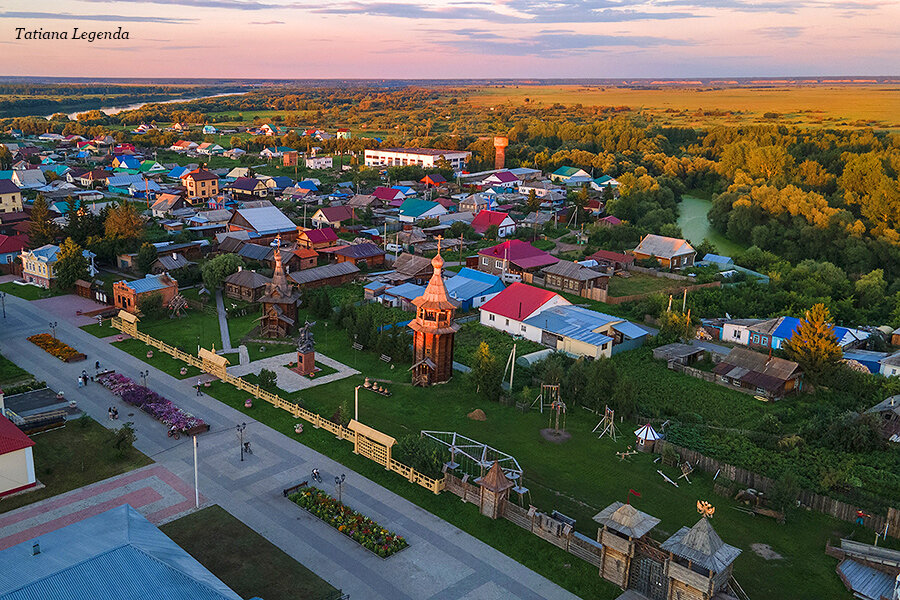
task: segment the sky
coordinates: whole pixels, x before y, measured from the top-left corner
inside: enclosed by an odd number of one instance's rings
[[[165,0],[5,0],[0,5],[0,75],[106,77],[353,78],[660,78],[846,75],[900,75],[900,1],[892,0],[478,0]],[[71,40],[76,26],[81,31],[128,31],[129,40]],[[68,40],[17,39],[17,29],[68,32]]]

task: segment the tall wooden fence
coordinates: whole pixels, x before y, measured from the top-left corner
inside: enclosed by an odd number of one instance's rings
[[[655,453],[662,454],[668,446],[675,450],[683,461],[688,461],[694,467],[733,481],[739,485],[758,490],[768,494],[773,490],[775,483],[774,479],[725,463],[704,455],[699,452],[687,449],[666,441],[661,440],[655,444]],[[857,517],[857,512],[862,509],[830,497],[821,495],[809,490],[801,490],[798,498],[801,504],[813,510],[847,522],[854,522]],[[886,523],[889,523],[888,534],[894,537],[900,538],[900,511],[890,507],[886,515],[872,515],[865,520],[865,527],[883,533]]]
[[[340,439],[353,442],[358,434],[354,431],[303,407],[296,403],[284,399],[279,396],[241,378],[228,373],[224,365],[220,365],[201,359],[139,331],[136,324],[124,320],[119,317],[112,317],[111,325],[122,332],[218,378],[223,382],[247,392],[253,396],[289,413],[296,418],[303,419],[317,428],[325,429]],[[379,460],[374,457],[380,454],[364,452],[360,454],[382,465],[388,470],[398,473],[411,482],[421,486],[438,495],[444,488],[444,479],[433,479],[396,460]]]

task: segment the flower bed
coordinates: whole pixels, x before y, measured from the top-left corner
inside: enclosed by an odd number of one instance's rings
[[[106,372],[97,377],[97,381],[128,404],[136,406],[159,421],[184,433],[206,431],[209,427],[204,421],[182,410],[169,400],[164,398],[147,388],[138,384],[126,376],[112,372]]]
[[[389,531],[367,517],[342,504],[318,488],[310,487],[289,495],[289,499],[380,557],[386,558],[406,548],[408,544],[404,538]]]
[[[31,342],[47,352],[65,362],[76,362],[87,359],[85,355],[76,351],[76,350],[47,333],[30,336],[27,339]]]

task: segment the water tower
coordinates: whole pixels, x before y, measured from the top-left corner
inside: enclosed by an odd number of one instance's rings
[[[505,150],[509,143],[507,137],[494,137],[495,157],[495,169],[503,169],[505,165]]]

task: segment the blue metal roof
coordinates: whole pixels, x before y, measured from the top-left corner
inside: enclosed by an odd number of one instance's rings
[[[866,332],[839,326],[833,326],[834,332],[840,346],[844,346],[858,340],[865,339],[869,336]],[[781,321],[773,333],[773,338],[790,339],[800,324],[800,319],[793,317],[782,317]]]
[[[148,292],[157,291],[169,287],[160,281],[160,275],[146,275],[143,279],[139,279],[134,281],[125,281],[126,285],[138,294]]]
[[[386,289],[385,293],[393,296],[400,297],[408,300],[412,300],[423,295],[425,291],[425,287],[409,283],[405,283],[403,284]]]
[[[703,261],[708,262],[719,264],[729,264],[733,263],[733,259],[730,257],[715,254],[711,253],[708,253],[703,256]]]
[[[80,600],[88,597],[94,600],[148,600],[162,598],[169,600],[241,600],[239,596],[130,506],[126,504],[12,547],[0,552],[0,596],[5,600]],[[40,544],[40,554],[32,555],[32,545],[35,540]]]
[[[617,317],[589,310],[578,306],[565,305],[551,308],[543,311],[525,320],[524,323],[559,335],[597,346],[610,342],[612,338],[595,330],[612,322],[621,321]]]
[[[462,268],[458,274],[445,282],[445,287],[449,296],[454,299],[461,301],[471,300],[476,297],[499,292],[505,289],[501,279],[497,276],[467,268]]]
[[[850,586],[855,596],[873,600],[892,597],[895,579],[886,573],[882,572],[851,559],[845,559],[839,564],[837,569]]]
[[[623,321],[612,326],[614,330],[622,334],[626,337],[632,339],[636,339],[650,335],[647,331],[635,324],[628,321]]]

